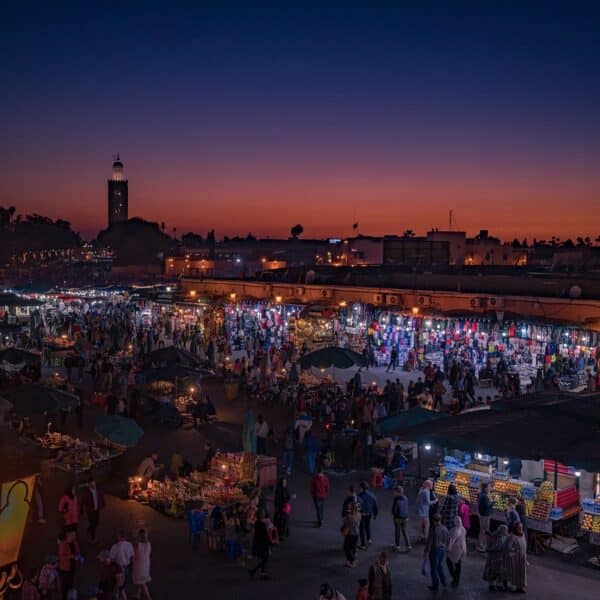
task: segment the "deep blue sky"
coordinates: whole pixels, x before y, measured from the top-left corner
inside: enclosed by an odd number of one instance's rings
[[[307,234],[347,234],[354,215],[366,234],[445,226],[449,207],[455,210],[458,225],[470,230],[485,226],[503,235],[600,234],[597,216],[600,196],[600,9],[598,3],[548,2],[262,2],[169,3],[13,2],[3,7],[1,76],[0,205],[15,204],[19,211],[63,216],[87,233],[104,226],[106,185],[112,154],[120,151],[130,182],[130,212],[185,229],[217,228],[217,233],[285,233],[294,222],[303,222]]]

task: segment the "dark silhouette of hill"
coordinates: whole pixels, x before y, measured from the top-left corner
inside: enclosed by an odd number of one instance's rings
[[[61,219],[54,220],[37,214],[15,216],[15,207],[4,208],[0,206],[0,261],[5,264],[13,259],[18,261],[24,257],[26,253],[45,251],[49,252],[77,248],[81,246],[81,239],[78,233],[73,231],[69,222]]]
[[[154,263],[160,262],[168,252],[177,246],[177,242],[162,231],[158,223],[151,222],[136,217],[124,222],[116,223],[99,233],[96,241],[97,245],[110,248],[115,254],[114,264],[121,265],[130,265]]]

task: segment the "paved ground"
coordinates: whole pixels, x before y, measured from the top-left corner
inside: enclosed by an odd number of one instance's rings
[[[377,493],[382,513],[374,525],[374,544],[368,551],[359,553],[359,566],[348,570],[344,565],[339,512],[345,489],[350,481],[360,481],[360,472],[332,478],[332,492],[326,508],[326,523],[323,529],[314,529],[313,507],[307,492],[308,480],[299,461],[292,478],[291,488],[297,495],[291,518],[292,536],[274,550],[270,569],[273,576],[271,581],[250,581],[244,564],[228,561],[224,555],[210,554],[204,546],[194,552],[188,544],[186,524],[166,517],[133,501],[124,500],[126,478],[147,450],[156,449],[166,461],[177,445],[194,461],[200,459],[204,440],[208,437],[223,449],[240,449],[241,425],[245,401],[226,402],[220,393],[221,384],[215,383],[208,387],[216,399],[220,422],[197,431],[183,428],[176,431],[158,430],[149,425],[139,447],[130,451],[115,465],[107,481],[108,505],[103,515],[98,543],[94,546],[83,540],[83,552],[87,559],[77,575],[78,586],[83,592],[94,584],[97,572],[96,554],[112,542],[115,533],[120,527],[132,532],[143,525],[148,528],[153,546],[152,563],[152,591],[154,599],[167,600],[176,596],[182,600],[200,597],[207,600],[281,599],[304,600],[317,597],[320,583],[327,580],[350,599],[354,597],[357,579],[366,575],[369,566],[381,549],[389,549],[392,541],[392,529],[390,516],[391,492],[382,490]],[[600,573],[582,565],[576,560],[549,554],[542,557],[530,557],[528,597],[539,599],[600,598]],[[62,483],[59,476],[49,482],[45,493],[50,516],[46,525],[31,524],[27,531],[22,553],[24,566],[37,565],[45,553],[56,551],[57,520],[53,512]],[[416,546],[410,554],[391,556],[394,585],[394,598],[427,598],[435,596],[425,588],[428,583],[421,575],[422,547]],[[483,560],[471,547],[464,566],[462,587],[438,593],[441,598],[467,599],[501,597],[508,594],[490,593],[482,580]],[[290,416],[279,407],[259,407],[280,432]],[[86,415],[86,431],[90,431],[96,413],[91,409]]]

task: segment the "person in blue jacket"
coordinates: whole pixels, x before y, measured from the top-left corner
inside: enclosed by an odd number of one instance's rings
[[[378,514],[378,505],[375,495],[370,491],[367,483],[363,481],[360,485],[360,490],[358,497],[361,507],[361,519],[359,532],[360,536],[360,548],[364,550],[367,546],[372,544],[371,529],[371,519],[375,519]]]

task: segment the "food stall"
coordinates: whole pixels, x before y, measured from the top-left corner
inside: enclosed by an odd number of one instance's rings
[[[505,512],[510,498],[523,499],[525,508],[525,525],[530,533],[533,552],[539,552],[545,549],[548,537],[554,532],[573,533],[577,530],[578,516],[581,509],[574,470],[547,460],[539,461],[525,461],[529,463],[538,463],[537,467],[543,469],[543,477],[532,480],[511,477],[507,470],[498,468],[499,464],[505,468],[509,465],[509,460],[478,453],[474,456],[465,452],[461,458],[448,454],[444,457],[439,476],[434,485],[434,491],[441,497],[446,496],[449,485],[453,483],[457,489],[458,494],[470,501],[472,513],[477,514],[477,500],[483,483],[489,484],[489,498],[495,505],[491,516],[492,520],[502,522],[506,521]]]
[[[249,495],[256,486],[258,480],[257,461],[256,455],[248,453],[218,453],[211,461],[210,469],[206,472],[194,471],[187,475],[174,480],[167,478],[163,481],[150,480],[144,489],[141,477],[134,476],[129,478],[129,493],[130,497],[172,517],[181,519],[185,518],[188,510],[200,506],[207,512],[218,506],[222,508],[249,501]]]
[[[123,449],[106,443],[92,441],[86,442],[63,433],[47,431],[44,435],[34,437],[35,441],[43,448],[47,456],[45,464],[49,470],[56,470],[77,475],[81,473],[89,473],[91,469],[97,470],[107,466],[109,462],[123,453]]]

